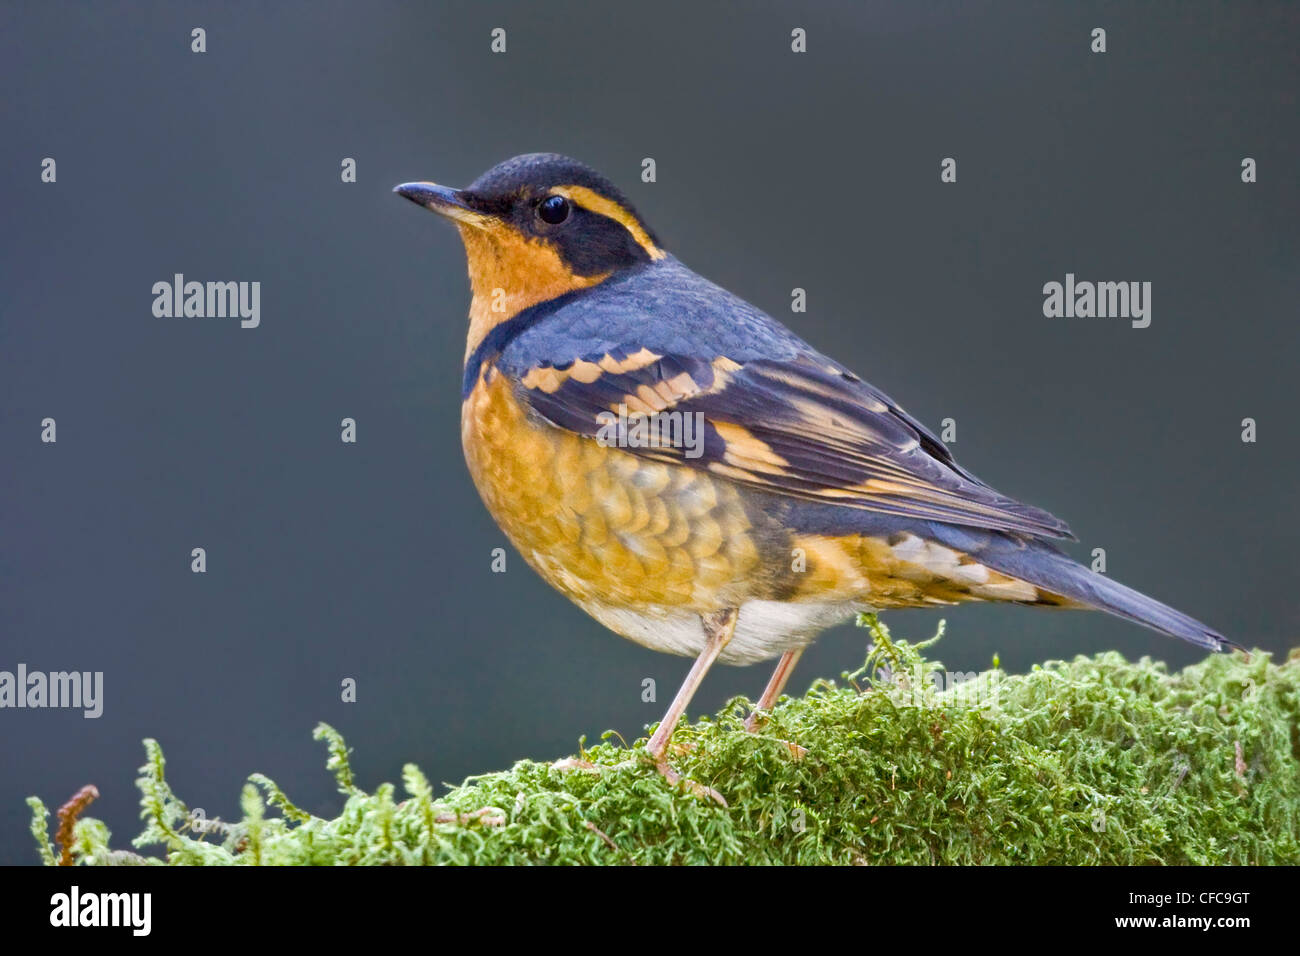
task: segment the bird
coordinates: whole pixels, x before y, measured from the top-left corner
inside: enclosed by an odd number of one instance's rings
[[[543,579],[608,629],[647,648],[695,658],[685,679],[645,749],[662,776],[726,805],[722,794],[681,777],[668,762],[670,738],[711,665],[779,660],[745,726],[754,731],[776,704],[803,650],[826,628],[868,611],[980,601],[1104,611],[1214,652],[1238,646],[1209,626],[1072,560],[1056,542],[1077,540],[1065,521],[1000,493],[958,464],[944,443],[893,399],[761,310],[698,274],[671,255],[622,191],[593,168],[558,153],[531,153],[504,160],[462,190],[429,182],[405,182],[393,191],[455,224],[466,252],[471,297],[462,382],[461,440],[469,473],[490,514],[524,559]]]

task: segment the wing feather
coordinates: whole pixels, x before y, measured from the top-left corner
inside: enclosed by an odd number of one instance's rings
[[[823,356],[807,354],[788,359],[757,359],[741,363],[722,356],[709,359],[623,348],[619,355],[578,358],[567,365],[538,365],[518,382],[521,398],[549,423],[583,435],[599,438],[614,415],[667,412],[701,416],[704,440],[697,456],[687,447],[624,447],[633,453],[707,470],[752,487],[778,494],[901,516],[1045,537],[1073,538],[1065,523],[1046,512],[1000,494],[959,466],[941,441],[881,392]],[[635,353],[635,363],[620,358]]]

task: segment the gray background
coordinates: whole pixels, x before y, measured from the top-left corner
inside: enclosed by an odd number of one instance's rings
[[[229,818],[247,772],[266,771],[305,807],[332,814],[340,803],[309,731],[322,718],[347,735],[362,786],[395,779],[407,759],[449,783],[522,757],[555,758],[612,727],[630,738],[658,717],[689,664],[619,640],[547,588],[512,552],[508,574],[489,573],[490,550],[505,543],[478,500],[459,452],[459,382],[468,295],[462,251],[452,229],[389,192],[400,181],[428,178],[458,186],[513,153],[551,149],[583,158],[623,186],[675,255],[760,306],[887,391],[929,425],[956,418],[958,460],[999,489],[1057,512],[1080,533],[1079,557],[1105,546],[1112,574],[1251,644],[1281,653],[1296,643],[1295,555],[1298,8],[1294,5],[709,5],[484,4],[50,5],[0,9],[2,252],[0,360],[0,669],[104,670],[106,713],[0,711],[0,861],[34,862],[22,797],[37,792],[53,806],[90,781],[120,845],[138,832],[135,776],[145,735],[162,740],[173,785],[190,804]],[[996,651],[1007,668],[1111,648],[1188,665],[1198,650],[1101,615],[976,606],[888,615],[897,635],[927,637],[943,615],[950,631],[937,652],[952,669],[982,669]],[[1152,281],[1153,325],[1136,331],[1120,320],[1043,318],[1041,285],[1070,271],[1083,279]],[[263,322],[153,318],[151,285],[177,272],[198,280],[261,280]],[[795,672],[793,690],[861,663],[865,634],[847,627],[828,633]],[[713,673],[692,712],[762,688],[765,666]],[[1109,53],[1089,52],[1091,27],[1108,28]],[[359,444],[338,441],[342,417],[358,419]],[[939,183],[942,157],[958,158],[958,184]],[[1241,157],[1258,159],[1260,182],[1240,183]],[[791,27],[808,29],[808,54],[789,52]],[[789,314],[792,287],[808,289],[808,313]],[[488,52],[492,27],[508,29],[508,53]],[[358,159],[359,183],[339,182],[342,157]],[[189,52],[191,27],[207,28],[208,53]],[[43,156],[58,160],[58,184],[38,181]],[[38,441],[43,417],[58,419],[57,445]],[[358,703],[339,702],[341,678],[358,679]],[[1258,444],[1239,441],[1244,416],[1258,419]],[[208,573],[189,572],[194,546],[207,548]],[[658,183],[639,182],[644,156],[658,160]],[[641,702],[642,678],[658,681],[659,703]]]

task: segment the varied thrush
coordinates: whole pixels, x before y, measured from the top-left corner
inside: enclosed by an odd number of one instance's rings
[[[491,514],[525,559],[546,581],[611,630],[647,647],[697,658],[647,748],[669,781],[678,779],[665,760],[670,735],[712,663],[742,664],[781,657],[748,727],[774,706],[802,650],[824,629],[861,611],[982,601],[1103,610],[1214,651],[1233,643],[1200,622],[1076,563],[1050,542],[1074,537],[1063,520],[1001,494],[961,467],[943,443],[892,399],[747,302],[696,274],[671,255],[621,192],[607,179],[574,159],[542,152],[509,159],[461,190],[424,182],[401,184],[395,192],[455,222],[466,250],[472,296],[463,376],[462,443],[471,476]]]

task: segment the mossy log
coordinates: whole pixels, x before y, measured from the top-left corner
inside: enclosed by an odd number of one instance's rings
[[[255,773],[244,787],[239,822],[195,821],[165,781],[162,748],[149,739],[141,779],[143,832],[132,844],[157,856],[114,847],[104,823],[80,814],[85,798],[62,817],[61,838],[50,839],[46,806],[33,796],[33,832],[43,861],[90,865],[477,864],[1300,864],[1300,654],[1276,665],[1265,653],[1216,655],[1175,674],[1147,658],[1133,664],[1114,652],[1039,665],[1026,675],[1009,675],[996,668],[955,684],[925,654],[934,644],[894,641],[878,619],[864,617],[874,642],[865,666],[835,682],[818,680],[802,698],[783,698],[757,734],[743,731],[749,702],[737,697],[717,715],[678,728],[672,762],[682,774],[725,795],[727,807],[667,784],[646,759],[643,739],[629,746],[613,735],[554,764],[522,760],[506,771],[476,776],[441,797],[413,764],[403,768],[402,797],[391,783],[367,792],[355,786],[343,737],[323,723],[316,730],[344,799],[340,815],[328,820],[298,809],[272,780]]]

